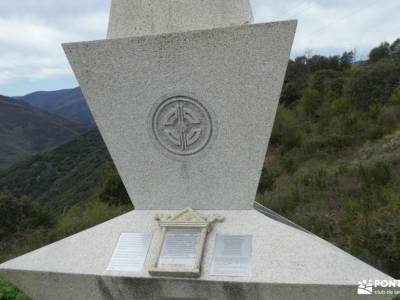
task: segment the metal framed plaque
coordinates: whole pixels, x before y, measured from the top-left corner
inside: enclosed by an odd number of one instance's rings
[[[201,273],[201,264],[205,245],[208,232],[211,230],[211,225],[217,221],[223,221],[223,216],[212,216],[204,217],[189,208],[175,215],[157,215],[156,218],[161,228],[161,238],[157,247],[156,256],[153,260],[152,267],[149,271],[150,275],[155,276],[186,277],[199,277]]]

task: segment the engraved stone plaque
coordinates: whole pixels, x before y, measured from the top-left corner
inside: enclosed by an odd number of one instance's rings
[[[114,271],[133,272],[137,273],[142,272],[143,268],[149,249],[152,237],[152,233],[122,233],[115,249],[109,265],[107,271]]]
[[[202,259],[208,233],[212,228],[213,222],[221,222],[224,220],[223,216],[215,215],[203,216],[189,208],[174,215],[156,215],[155,218],[158,221],[161,228],[161,237],[156,251],[156,255],[153,259],[152,266],[148,272],[153,276],[191,277],[195,278],[200,276]]]
[[[197,250],[201,234],[201,229],[168,229],[166,233],[165,239],[159,261],[158,266],[161,267],[179,267],[194,268],[197,256]]]
[[[250,276],[251,268],[252,244],[252,236],[246,235],[221,235],[217,234],[215,243],[214,254],[211,271],[211,275],[216,276],[246,277]]]
[[[154,107],[151,115],[151,119],[152,132],[157,143],[165,150],[172,154],[180,156],[188,156],[196,154],[203,150],[208,145],[213,133],[213,125],[210,113],[203,104],[193,98],[185,96],[175,96],[162,101],[158,106]]]

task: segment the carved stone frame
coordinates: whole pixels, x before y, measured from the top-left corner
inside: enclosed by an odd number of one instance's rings
[[[158,243],[154,257],[149,271],[150,275],[155,276],[178,277],[183,277],[198,278],[201,274],[201,265],[205,246],[208,233],[211,231],[213,223],[218,221],[221,222],[224,220],[224,216],[214,215],[205,217],[189,208],[175,215],[156,215],[155,218],[158,221],[161,228],[161,238]],[[193,268],[175,267],[159,267],[158,265],[168,229],[200,229],[200,238],[197,246],[196,259],[195,264]]]

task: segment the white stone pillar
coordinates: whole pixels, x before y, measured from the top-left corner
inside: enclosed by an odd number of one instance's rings
[[[253,19],[251,5],[249,0],[113,0],[111,10],[108,33],[108,38],[119,38],[154,34],[158,34],[196,30],[218,28],[252,23]]]

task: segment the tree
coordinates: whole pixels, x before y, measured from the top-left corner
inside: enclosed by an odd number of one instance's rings
[[[386,42],[380,44],[380,46],[373,49],[371,51],[369,55],[369,61],[373,63],[377,62],[382,59],[391,57],[390,56],[390,44]]]
[[[289,62],[285,80],[280,101],[287,106],[291,106],[293,104],[301,98],[306,85],[309,74],[308,66],[306,63],[307,59],[304,57],[299,57],[294,61],[290,60]]]
[[[121,179],[114,165],[111,161],[107,161],[106,164],[102,188],[99,197],[101,201],[114,205],[123,205],[131,203],[129,196]]]
[[[298,57],[294,60],[290,60],[288,66],[281,97],[279,101],[289,107],[295,104],[299,100],[301,99],[306,88],[309,76],[320,71],[334,71],[336,72],[345,70],[351,68],[354,60],[354,52],[345,52],[340,56],[332,56],[328,57],[319,55],[310,56],[311,52],[310,51],[307,55]],[[340,86],[340,82],[336,83]]]
[[[400,57],[400,38],[395,41],[394,41],[390,47],[390,54],[392,58],[399,59]]]
[[[321,70],[314,73],[314,77],[313,86],[316,90],[324,96],[324,100],[331,101],[336,99],[342,96],[344,82],[343,73],[339,71],[331,70]]]
[[[311,72],[315,72],[320,70],[333,69],[337,70],[338,68],[338,57],[333,57],[332,59],[327,57],[318,55],[314,55],[314,56],[309,59],[308,59],[307,63]]]
[[[310,85],[305,91],[303,96],[300,102],[300,106],[302,110],[303,113],[308,116],[317,116],[317,111],[323,102],[323,95]]]
[[[362,109],[368,109],[373,104],[384,104],[388,102],[398,86],[400,81],[400,64],[390,60],[381,60],[374,64],[369,64],[359,68],[350,83],[348,92],[349,102],[352,106]]]
[[[350,52],[345,51],[340,58],[340,63],[339,61],[340,68],[341,70],[345,70],[351,68],[355,57],[354,52],[350,51]]]

